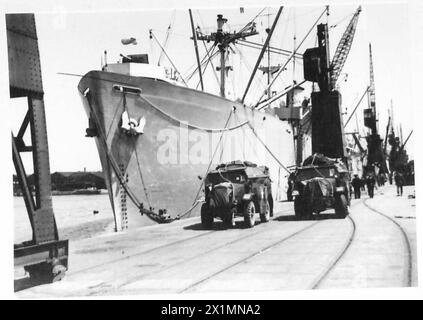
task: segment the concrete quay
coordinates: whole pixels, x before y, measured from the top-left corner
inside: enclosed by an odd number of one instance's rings
[[[198,216],[170,224],[150,226],[122,233],[109,234],[70,243],[69,269],[64,279],[59,282],[27,288],[16,292],[17,298],[68,297],[82,296],[193,293],[267,291],[305,289],[335,289],[397,287],[417,286],[416,210],[415,200],[406,197],[414,192],[414,187],[405,187],[403,197],[396,197],[395,186],[386,186],[376,190],[374,199],[369,199],[366,193],[358,200],[352,200],[349,217],[345,219],[334,219],[333,213],[329,210],[309,220],[299,221],[295,219],[292,202],[276,203],[274,216],[269,223],[260,223],[258,216],[255,228],[245,229],[241,218],[234,229],[225,229],[220,221],[215,221],[213,230],[202,230]]]

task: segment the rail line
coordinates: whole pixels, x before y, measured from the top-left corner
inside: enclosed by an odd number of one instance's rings
[[[349,235],[345,243],[342,248],[332,261],[330,263],[326,269],[314,280],[310,286],[310,289],[318,289],[319,287],[338,263],[345,254],[351,245],[354,239],[356,230],[356,225],[353,218],[349,215],[347,217],[350,222],[351,226],[351,230]]]
[[[412,254],[411,245],[408,237],[406,232],[402,226],[396,221],[391,217],[375,209],[366,203],[368,199],[366,199],[363,203],[367,208],[385,218],[391,222],[396,226],[397,226],[400,231],[402,235],[403,240],[405,244],[406,258],[405,264],[406,264],[404,280],[403,282],[405,287],[411,287],[412,285]]]
[[[191,284],[178,292],[179,293],[183,293],[201,284],[222,273],[248,260],[282,243],[303,232],[309,229],[323,221],[324,220],[320,220],[310,224],[303,228],[277,241],[270,244],[265,247],[258,250],[244,258],[237,261],[224,268],[219,270],[208,276],[202,279]]]
[[[346,217],[349,219],[351,227],[349,235],[343,246],[339,252],[324,271],[314,280],[310,286],[310,289],[318,289],[324,281],[344,256],[350,247],[353,242],[354,241],[357,227],[355,222],[350,214]],[[362,199],[356,202],[349,207],[355,206],[360,203],[364,202],[366,200]]]
[[[320,220],[313,223],[271,244],[228,266],[224,268],[219,270],[212,274],[194,283],[178,292],[183,293],[201,284],[206,282],[212,278],[260,254],[272,248],[309,229],[324,220]],[[346,252],[350,246],[354,238],[356,226],[354,220],[348,215],[347,217],[351,223],[351,232],[346,243],[342,248],[340,252],[331,263],[325,270],[313,283],[312,287],[313,289],[319,285],[327,276],[333,269],[338,262]],[[357,202],[350,207],[357,205],[360,202]]]
[[[229,245],[239,242],[246,239],[268,231],[265,227],[263,230],[253,232],[239,238],[226,242],[223,244],[200,253],[187,259],[183,260],[154,271],[141,275],[133,277],[118,285],[113,288],[118,289],[135,281],[137,281],[151,275],[160,273],[170,269],[177,266],[181,265],[199,258],[213,252],[228,246]],[[109,290],[105,289],[107,290],[101,291],[97,291],[90,294],[91,295],[97,295]],[[312,226],[309,225],[304,228],[297,231],[294,233],[296,234],[303,231],[303,230],[307,229]],[[260,249],[260,253],[268,249]],[[290,234],[287,238],[291,237],[294,234]],[[316,221],[313,225],[322,221]],[[237,264],[243,261],[236,263]]]
[[[105,265],[109,265],[140,256],[150,253],[154,251],[166,248],[186,242],[192,240],[197,239],[216,232],[221,229],[214,229],[207,232],[197,235],[172,242],[168,243],[142,251],[138,252],[108,261],[92,266],[71,272],[67,272],[67,277],[71,277],[74,275],[79,274],[83,272],[94,270],[98,268],[104,267]],[[291,209],[287,209],[277,212],[280,213],[285,213],[291,211]],[[250,235],[258,234],[255,232]]]
[[[139,256],[150,253],[151,252],[165,248],[182,243],[188,241],[202,237],[214,232],[216,232],[219,230],[212,230],[207,232],[187,238],[182,239],[172,242],[164,244],[160,246],[155,247],[123,257],[118,258],[99,264],[78,270],[71,272],[67,273],[67,277],[70,277],[77,274],[84,272],[89,271],[108,265],[116,263]]]
[[[310,229],[324,220],[318,220],[276,241],[221,269],[193,283],[177,292],[184,293],[195,287],[200,285],[208,281],[214,277],[276,246]],[[157,274],[199,258],[227,246],[244,240],[250,238],[267,231],[267,227],[257,231],[256,227],[253,232],[236,239],[232,240],[191,257],[148,273],[133,277],[117,285],[113,286],[113,290],[117,290],[129,284],[154,274]],[[345,254],[349,248],[354,239],[356,228],[356,224],[351,216],[347,216],[351,226],[348,238],[342,248],[326,269],[312,282],[311,289],[315,289],[319,287]],[[72,275],[122,261],[123,260],[130,259],[162,249],[176,245],[208,235],[219,230],[212,230],[201,234],[169,243],[153,248],[132,254],[127,256],[103,263],[74,272]],[[96,295],[108,292],[111,287],[100,290],[91,291],[90,295]],[[278,212],[283,213],[292,211],[292,209],[287,209]],[[354,206],[363,201],[358,201],[351,206]]]

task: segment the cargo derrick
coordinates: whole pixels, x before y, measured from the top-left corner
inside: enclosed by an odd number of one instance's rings
[[[384,149],[382,145],[383,140],[378,133],[377,118],[375,99],[375,88],[372,55],[371,44],[369,44],[369,51],[370,85],[367,93],[369,104],[368,108],[364,109],[364,125],[371,130],[366,137],[367,145],[367,164],[362,168],[365,175],[370,173],[374,174],[381,173],[390,173],[386,165],[386,159]]]
[[[340,158],[346,161],[346,148],[343,122],[341,108],[341,94],[335,89],[336,83],[344,65],[351,47],[355,32],[361,8],[360,6],[354,14],[341,39],[336,50],[333,60],[330,62],[328,24],[319,24],[317,27],[318,47],[307,49],[304,54],[304,77],[306,81],[318,82],[319,90],[311,94],[312,114],[312,154],[319,153],[332,158]]]

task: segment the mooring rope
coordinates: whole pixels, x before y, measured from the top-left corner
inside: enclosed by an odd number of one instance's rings
[[[148,203],[150,209],[152,207],[151,202],[149,198],[148,191],[145,183],[144,180],[141,168],[141,166],[137,150],[135,140],[133,140],[133,146],[136,158],[139,175],[142,185],[147,203]]]
[[[95,117],[94,119],[96,126],[99,130],[99,137],[101,141],[106,152],[106,156],[114,172],[118,179],[120,184],[128,195],[134,204],[140,209],[141,213],[145,214],[148,218],[155,222],[160,223],[161,222],[157,214],[149,210],[144,210],[142,203],[133,192],[131,188],[127,184],[125,180],[121,175],[118,164],[111,153],[107,145],[107,141],[105,139],[105,135],[95,112],[88,97],[89,91],[85,95],[92,115]],[[199,203],[197,200],[199,193],[198,192],[195,200],[191,207],[187,210],[180,214],[178,214],[174,217],[166,221],[171,222],[178,220],[186,215],[192,211]],[[224,127],[226,127],[232,114],[232,109],[230,115]],[[226,130],[219,130],[222,133],[221,138]],[[202,183],[201,183],[199,191],[201,191]],[[245,125],[248,121],[247,121],[241,125]],[[208,171],[211,165],[210,161]],[[144,181],[142,182],[145,189]]]
[[[92,114],[94,115],[95,119],[96,126],[100,131],[99,137],[104,146],[106,152],[106,156],[114,172],[118,179],[120,184],[128,195],[129,197],[142,214],[144,214],[151,220],[158,223],[162,222],[159,217],[159,215],[149,210],[144,209],[142,204],[132,190],[127,184],[124,178],[120,173],[119,167],[115,159],[111,153],[107,145],[107,141],[104,138],[105,136],[101,126],[99,125],[99,121],[88,98],[88,92],[85,96],[87,97],[87,101]],[[171,219],[167,222],[171,222],[175,220],[179,219],[178,215],[176,218]]]
[[[116,108],[116,109],[113,116],[112,121],[111,121],[108,129],[106,133],[106,141],[107,141],[109,134],[111,131],[111,129],[115,121],[116,117],[117,114],[120,108]],[[122,102],[123,100],[125,98],[122,98]],[[125,109],[125,106],[124,107]]]
[[[290,174],[291,173],[280,161],[272,152],[269,148],[262,140],[258,135],[254,128],[251,124],[252,123],[248,122],[248,125],[257,139],[265,148],[269,153],[275,160],[286,172]]]
[[[208,166],[204,176],[203,179],[205,179],[210,170],[210,168],[213,162],[215,156],[223,137],[223,135],[225,131],[222,131],[218,142],[213,153],[211,158],[208,164]],[[196,203],[198,203],[198,197],[204,184],[204,180],[203,180],[200,185],[196,195],[194,199],[193,205]],[[233,112],[235,112],[236,108],[235,110],[231,111],[229,115],[225,124],[225,128],[228,125],[231,118]]]
[[[149,210],[145,210],[142,204],[121,175],[119,168],[116,161],[110,151],[107,145],[106,136],[94,111],[89,98],[88,99],[89,90],[85,95],[92,115],[93,115],[96,126],[99,130],[99,137],[105,149],[107,158],[121,185],[132,201],[140,210],[142,214],[146,214],[147,217],[156,222],[160,222],[157,214]],[[289,173],[291,173],[278,159],[258,135],[251,123],[247,120],[232,127],[227,127],[233,113],[235,113],[236,107],[231,111],[228,117],[224,128],[214,129],[206,128],[187,124],[188,128],[209,132],[220,132],[221,134],[217,145],[209,162],[206,172],[207,175],[213,162],[213,160],[222,141],[224,132],[231,131],[242,127],[248,125],[257,139],[282,168]],[[198,190],[192,206],[188,210],[169,219],[168,222],[180,219],[191,212],[200,202],[198,198],[204,183],[202,182]],[[170,115],[155,105],[150,100],[139,94],[138,96],[146,102],[153,108],[173,121],[182,124],[183,122]],[[147,199],[148,198],[147,193],[143,178],[141,177],[142,182]],[[138,166],[140,166],[138,155],[136,154]],[[151,207],[149,199],[148,200],[149,206]],[[136,146],[134,146],[135,150],[136,153]]]
[[[92,115],[94,116],[94,121],[96,125],[96,128],[100,131],[98,136],[103,145],[106,152],[106,156],[108,160],[108,162],[111,166],[114,172],[118,179],[120,184],[128,195],[129,197],[136,206],[141,209],[142,206],[141,203],[126,183],[125,179],[121,175],[118,164],[111,153],[107,145],[107,141],[105,139],[106,136],[102,128],[95,112],[88,97],[89,91],[83,94],[86,97],[88,105]],[[155,219],[147,215],[150,219],[157,222]]]

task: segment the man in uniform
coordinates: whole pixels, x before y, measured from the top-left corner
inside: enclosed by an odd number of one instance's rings
[[[372,198],[373,198],[374,194],[375,180],[374,176],[373,176],[369,174],[366,179],[366,183],[369,197]]]
[[[361,189],[360,191],[361,185],[361,180],[356,173],[355,175],[354,173],[354,178],[353,178],[351,183],[354,189],[354,198],[356,199],[360,199],[361,195]]]
[[[405,184],[405,180],[403,175],[399,172],[394,172],[394,177],[395,183],[397,187],[397,196],[402,196],[403,194],[403,185]]]

